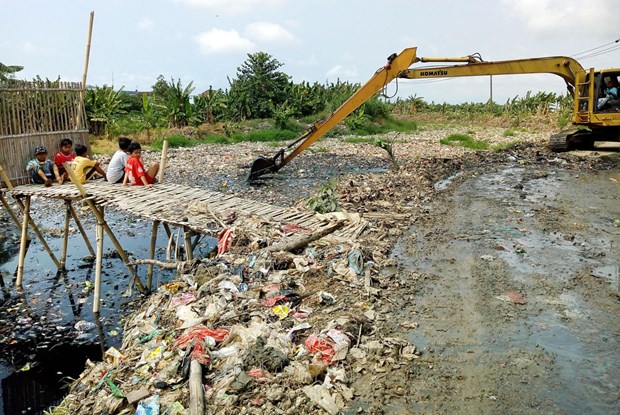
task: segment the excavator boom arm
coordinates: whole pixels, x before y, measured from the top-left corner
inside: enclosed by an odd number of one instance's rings
[[[394,54],[389,57],[386,65],[375,72],[373,76],[325,120],[316,122],[297,142],[302,141],[292,152],[283,157],[283,149],[271,159],[261,157],[254,162],[251,169],[249,179],[254,179],[264,174],[277,171],[319,139],[332,128],[393,80],[416,61],[416,47],[403,50],[399,55]]]
[[[548,73],[557,75],[563,78],[569,85],[574,86],[577,72],[584,70],[582,66],[575,60],[569,57],[558,56],[540,58],[512,60],[489,62],[475,61],[460,65],[429,67],[407,69],[399,74],[399,78],[412,79],[439,78],[473,76]],[[426,62],[439,62],[454,61],[443,58],[419,58],[419,61]]]
[[[548,73],[557,75],[563,78],[570,90],[574,89],[578,72],[584,72],[583,67],[574,59],[562,56],[487,62],[483,61],[478,54],[465,57],[451,58],[428,58],[416,56],[417,47],[404,49],[400,54],[393,54],[388,59],[388,63],[380,69],[344,103],[325,120],[316,122],[310,129],[288,147],[298,146],[286,156],[285,149],[281,149],[274,157],[270,158],[259,157],[252,165],[249,177],[252,180],[266,173],[276,172],[306,149],[395,78],[414,79],[493,75]],[[438,66],[415,68],[408,68],[416,62],[429,63],[442,63]],[[444,65],[449,62],[460,63],[455,65]]]

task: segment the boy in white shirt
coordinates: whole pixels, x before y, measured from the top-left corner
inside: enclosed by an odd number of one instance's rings
[[[113,183],[122,183],[124,178],[126,163],[129,156],[128,152],[128,148],[132,141],[126,137],[120,137],[118,141],[119,146],[119,150],[116,151],[112,157],[108,166],[107,173],[107,178],[108,182]]]

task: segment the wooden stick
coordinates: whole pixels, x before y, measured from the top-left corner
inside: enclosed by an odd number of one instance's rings
[[[189,228],[185,227],[184,228],[184,242],[185,256],[185,260],[190,261],[193,259],[193,248],[191,239],[192,233]]]
[[[96,226],[96,244],[97,248],[96,255],[95,278],[95,288],[93,302],[93,312],[98,313],[100,309],[101,280],[102,263],[103,253],[103,230],[105,222],[104,221],[104,209],[102,206],[100,209],[100,219],[98,218]]]
[[[24,269],[24,263],[26,252],[27,244],[28,236],[27,238],[31,198],[30,196],[26,196],[26,199],[23,212],[24,218],[22,223],[22,227],[19,256],[18,261],[17,275],[16,286],[21,288],[22,284]]]
[[[161,156],[158,181],[159,183],[163,183],[164,176],[164,172],[166,167],[167,154],[168,150],[168,142],[167,138],[164,138]]]
[[[169,238],[172,236],[172,233],[168,223],[164,222],[163,225],[164,228],[166,233]],[[171,239],[171,243],[170,244],[175,250],[176,252],[176,245],[173,239]]]
[[[270,246],[263,249],[263,251],[269,252],[286,251],[292,252],[304,247],[310,243],[336,231],[344,226],[345,221],[340,221],[332,225],[329,225],[324,228],[320,229],[309,235],[293,239],[292,240]]]
[[[70,210],[70,206],[71,202],[65,199],[65,206],[66,208],[65,219],[62,250],[60,263],[63,270],[67,269],[66,268],[66,263],[69,234],[69,229],[71,214]]]
[[[70,212],[82,236],[91,256],[95,256],[95,252],[82,225],[77,213],[73,207],[71,203],[69,205]]]
[[[64,162],[63,165],[68,173],[72,181],[76,186],[95,215],[96,218],[103,223],[103,228],[112,242],[117,252],[130,272],[133,276],[133,281],[140,291],[143,295],[147,292],[146,289],[140,280],[134,267],[129,265],[129,260],[125,252],[109,226],[105,221],[101,213],[93,200],[89,198],[87,193],[77,177],[75,173],[68,163]]]
[[[142,259],[138,260],[135,260],[130,263],[130,265],[138,265],[149,264],[147,265],[152,266],[156,265],[162,269],[177,269],[177,268],[179,264],[183,264],[185,262],[169,262],[161,261],[153,259]]]
[[[190,415],[204,415],[204,390],[202,382],[202,366],[197,360],[192,360],[190,364],[189,389],[190,401],[189,407],[190,411]]]
[[[156,244],[158,228],[160,223],[158,220],[154,220],[153,222],[151,240],[149,256],[150,259],[153,260],[155,256]],[[147,271],[147,277],[146,286],[149,291],[152,289],[152,281],[153,271],[154,267],[153,264],[149,264]]]

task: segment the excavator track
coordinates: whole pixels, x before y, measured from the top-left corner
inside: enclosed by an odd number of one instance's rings
[[[569,150],[568,137],[569,133],[558,133],[550,136],[549,145],[550,149],[554,152],[564,152]]]

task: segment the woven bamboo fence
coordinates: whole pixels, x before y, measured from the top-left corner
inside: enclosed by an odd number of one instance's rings
[[[84,144],[90,150],[81,83],[53,81],[10,81],[6,83],[0,83],[0,163],[16,186],[30,182],[30,176],[25,169],[28,160],[33,159],[33,149],[39,146],[45,146],[48,151],[48,157],[52,158],[59,149],[61,139],[70,138],[74,144]]]

